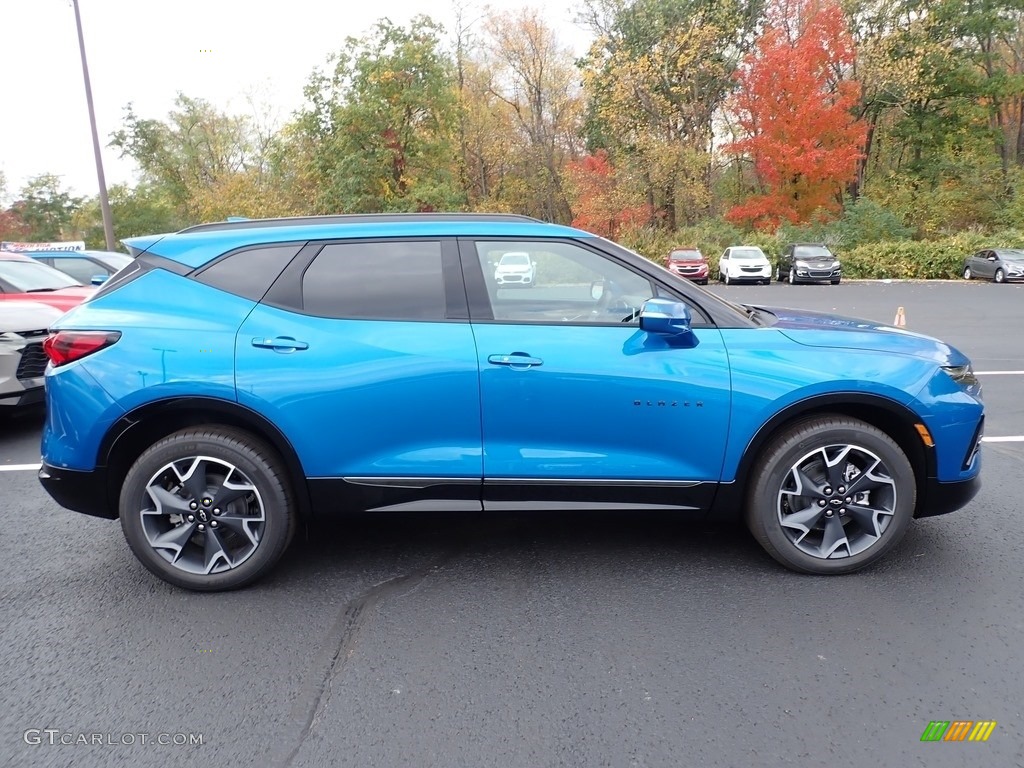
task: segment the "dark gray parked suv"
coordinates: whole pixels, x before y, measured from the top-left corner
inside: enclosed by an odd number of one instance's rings
[[[774,277],[779,281],[786,280],[791,284],[829,281],[832,285],[840,284],[842,271],[840,262],[827,246],[821,243],[794,243],[786,246],[778,260]]]

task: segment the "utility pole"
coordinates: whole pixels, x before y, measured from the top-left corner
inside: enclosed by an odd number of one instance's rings
[[[102,158],[94,110],[92,94],[78,0],[72,0],[75,12],[78,37],[80,48],[86,98],[90,121],[99,188],[99,196],[106,242],[106,250],[115,251],[115,241],[111,214],[102,162]]]

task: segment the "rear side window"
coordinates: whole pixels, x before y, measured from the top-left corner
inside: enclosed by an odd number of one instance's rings
[[[194,278],[199,282],[254,301],[260,301],[273,283],[300,249],[301,244],[287,244],[289,245],[249,248],[231,253],[221,258],[197,272]]]
[[[392,241],[333,244],[325,246],[306,270],[302,280],[303,311],[317,316],[350,319],[444,320],[446,316],[445,289],[441,243],[436,241]]]

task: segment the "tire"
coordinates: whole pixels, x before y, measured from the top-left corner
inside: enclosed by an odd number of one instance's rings
[[[797,281],[796,277],[795,268],[790,268],[788,278],[788,283],[791,285],[795,285]]]
[[[782,282],[783,279],[781,271],[781,267],[777,265],[775,273],[775,280],[778,282]]]
[[[965,280],[971,280],[973,276],[971,268],[969,266],[965,266],[962,275]]]
[[[708,279],[704,279],[700,281],[699,280],[699,284],[703,286],[707,286],[708,284]]]
[[[728,272],[727,271],[724,275],[724,281],[727,286],[732,284],[731,283],[731,278]]]
[[[916,480],[912,466],[900,447],[881,430],[855,419],[837,415],[816,417],[796,424],[776,437],[760,456],[750,483],[745,512],[747,524],[754,537],[774,559],[793,571],[829,576],[853,572],[880,560],[903,537],[912,518],[916,503]],[[861,483],[872,486],[863,490],[854,490]],[[849,474],[850,465],[857,468],[857,473]],[[803,473],[798,480],[797,468]]]
[[[171,584],[195,591],[218,591],[239,588],[258,580],[273,568],[291,541],[297,523],[286,470],[272,448],[249,433],[222,424],[182,430],[159,440],[140,455],[125,476],[118,504],[122,529],[132,552],[148,570]],[[218,497],[226,499],[217,506]],[[201,481],[198,472],[206,473]]]
[[[994,274],[993,279],[994,283],[1000,284],[1005,282],[1005,271],[1001,268],[997,268]]]

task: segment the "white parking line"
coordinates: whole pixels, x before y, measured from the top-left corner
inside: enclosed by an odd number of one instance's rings
[[[1016,436],[983,437],[981,442],[1024,442],[1024,435],[1018,435]]]
[[[1009,370],[1011,371],[975,371],[975,375],[1024,375],[1024,370],[1019,370],[1015,371]]]

